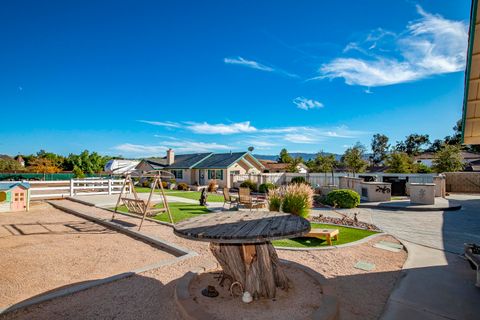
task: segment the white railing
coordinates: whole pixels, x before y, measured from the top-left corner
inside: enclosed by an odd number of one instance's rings
[[[232,175],[232,187],[238,187],[243,181],[250,180],[258,185],[269,182],[279,186],[290,182],[295,177],[304,177],[309,184],[315,187],[320,187],[330,185],[339,185],[339,178],[341,177],[348,176],[353,177],[352,173],[344,172],[337,172],[333,173],[309,173],[273,173],[251,174],[244,174]],[[433,183],[433,177],[438,174],[410,174],[388,173],[361,173],[354,176],[357,177],[362,177],[367,176],[374,177],[376,181],[383,182],[385,178],[392,177],[396,177],[403,179],[408,178],[409,182]]]
[[[31,199],[44,199],[61,198],[79,195],[108,195],[120,193],[125,179],[72,179],[70,180],[46,181],[22,181],[30,184],[30,195]],[[131,191],[127,187],[126,192],[128,193]]]

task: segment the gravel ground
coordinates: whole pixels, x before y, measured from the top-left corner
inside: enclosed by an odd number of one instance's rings
[[[50,290],[71,284],[98,279],[128,271],[164,260],[174,258],[174,256],[142,242],[94,223],[57,210],[46,204],[31,207],[31,211],[27,213],[0,213],[0,307],[4,307]]]
[[[147,221],[141,231],[154,234],[158,237],[196,251],[198,256],[179,261],[173,265],[161,267],[135,276],[44,303],[1,316],[1,319],[111,319],[178,319],[173,295],[176,281],[188,271],[202,266],[211,265],[215,260],[208,249],[208,243],[191,241],[173,235],[172,228]],[[340,299],[342,319],[376,319],[380,316],[389,295],[400,275],[400,271],[407,255],[405,251],[395,253],[371,247],[374,243],[384,240],[396,242],[394,238],[387,236],[381,236],[359,245],[331,250],[307,251],[295,251],[277,250],[280,258],[299,262],[321,273],[336,289],[336,294]],[[376,264],[375,270],[368,272],[356,269],[352,266],[360,260]],[[102,214],[101,209],[92,208],[97,216]],[[307,290],[298,290],[307,296],[313,293]],[[275,319],[289,319],[281,314]],[[238,314],[233,319],[243,319],[242,315]]]
[[[290,287],[288,291],[277,289],[275,299],[263,299],[250,304],[243,303],[239,297],[232,297],[229,290],[230,281],[226,281],[226,285],[223,288],[216,284],[215,273],[204,273],[194,279],[190,285],[190,293],[195,301],[217,319],[254,319],[275,320],[279,319],[300,320],[307,319],[317,309],[321,307],[322,291],[320,284],[316,282],[313,278],[303,271],[284,264],[283,268],[289,280]],[[204,297],[201,293],[202,289],[214,284],[220,295],[213,299],[208,297]]]

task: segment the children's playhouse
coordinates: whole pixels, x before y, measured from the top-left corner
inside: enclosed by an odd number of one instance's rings
[[[30,191],[30,186],[28,183],[16,182],[0,182],[0,212],[25,211],[29,211]]]

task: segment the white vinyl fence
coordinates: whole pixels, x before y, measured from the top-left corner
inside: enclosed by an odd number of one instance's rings
[[[310,173],[303,174],[299,173],[273,173],[251,174],[245,174],[233,175],[231,180],[233,187],[238,187],[243,181],[250,180],[259,185],[263,183],[272,183],[278,186],[286,184],[290,182],[295,177],[301,176],[305,178],[308,183],[314,187],[320,187],[330,185],[339,185],[339,177],[343,177],[348,176],[353,177],[352,173],[344,172],[336,172],[334,173]],[[383,182],[385,178],[395,178],[404,179],[408,178],[408,182],[423,183],[433,183],[433,178],[437,174],[410,174],[388,173],[361,173],[354,176],[357,177],[373,177],[376,181]]]
[[[72,179],[70,180],[46,181],[22,181],[30,184],[30,196],[32,200],[39,199],[48,199],[61,198],[79,195],[108,195],[120,193],[125,179]],[[128,186],[126,192],[130,192]]]

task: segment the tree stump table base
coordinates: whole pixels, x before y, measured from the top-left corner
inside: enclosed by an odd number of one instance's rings
[[[226,244],[210,243],[210,249],[222,268],[224,273],[229,277],[240,284],[244,291],[248,291],[252,295],[254,299],[267,298],[275,298],[277,288],[287,290],[289,286],[288,279],[279,263],[278,257],[274,248],[270,242],[250,244]]]

